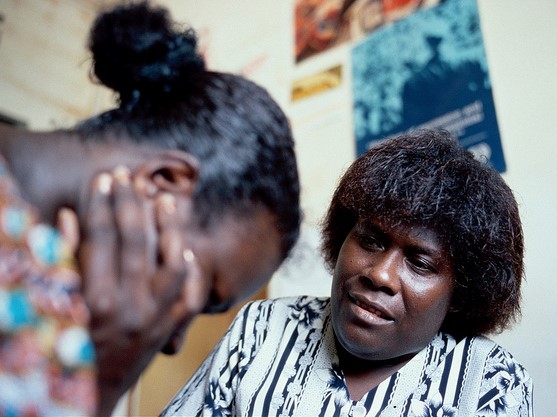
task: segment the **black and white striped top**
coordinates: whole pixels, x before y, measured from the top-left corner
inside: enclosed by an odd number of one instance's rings
[[[169,404],[161,416],[224,416],[281,417],[290,416],[309,417],[332,416],[372,417],[416,416],[457,417],[502,416],[533,416],[532,381],[525,369],[504,349],[489,339],[481,337],[467,338],[458,343],[449,334],[439,333],[428,345],[397,372],[370,391],[359,401],[350,400],[342,372],[339,368],[330,315],[329,298],[299,297],[252,302],[243,308],[219,344],[194,375]]]

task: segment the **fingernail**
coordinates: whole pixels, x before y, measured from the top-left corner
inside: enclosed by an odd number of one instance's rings
[[[102,194],[106,195],[110,194],[112,187],[112,183],[113,181],[111,176],[107,173],[102,173],[97,176],[95,186],[98,191]]]
[[[75,218],[74,215],[73,211],[67,208],[64,207],[60,209],[59,210],[57,214],[57,225],[61,228],[73,223]]]
[[[73,219],[73,215],[72,210],[68,209],[70,208],[63,207],[58,210],[57,215],[61,222],[64,223],[65,223],[70,220]]]
[[[130,183],[131,179],[131,173],[129,169],[127,167],[123,166],[117,166],[113,171],[113,175],[116,181],[122,185],[126,185]]]
[[[190,249],[185,249],[183,252],[183,257],[186,263],[190,263],[194,261],[195,257],[195,256],[192,250]]]
[[[172,194],[166,193],[165,193],[160,196],[158,201],[162,209],[168,214],[173,214],[176,210],[176,202],[175,198]]]

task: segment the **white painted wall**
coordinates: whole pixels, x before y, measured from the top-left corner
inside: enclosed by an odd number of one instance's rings
[[[557,288],[552,260],[557,257],[554,241],[557,234],[557,62],[557,0],[478,0],[481,20],[505,156],[508,168],[504,177],[514,191],[520,204],[526,239],[526,263],[527,281],[524,288],[523,320],[515,329],[497,337],[528,369],[534,378],[536,411],[538,416],[554,416],[555,375],[557,371],[557,303],[554,299]],[[340,47],[295,66],[293,59],[293,0],[203,0],[159,0],[170,7],[177,19],[188,22],[199,30],[209,65],[213,69],[243,73],[264,85],[285,109],[291,118],[296,138],[302,184],[302,203],[306,214],[305,247],[315,244],[315,226],[325,210],[337,179],[354,155],[350,108],[349,56],[347,47]],[[291,83],[299,78],[340,63],[345,65],[343,87],[300,103],[292,104],[289,99]],[[292,293],[328,294],[330,281],[319,274],[303,273],[299,280],[283,285],[284,281],[274,279],[270,288],[270,296]],[[311,258],[304,271],[313,270]]]
[[[41,129],[67,127],[111,105],[111,96],[108,90],[92,84],[89,78],[90,61],[86,47],[88,31],[96,12],[95,0],[0,0],[0,14],[4,15],[4,20],[0,25],[0,112],[26,123],[30,128]]]

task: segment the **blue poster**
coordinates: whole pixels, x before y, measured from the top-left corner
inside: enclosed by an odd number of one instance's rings
[[[447,0],[432,8],[420,10],[408,17],[376,31],[353,49],[352,54],[355,137],[358,156],[364,152],[377,141],[417,129],[444,129],[449,131],[469,150],[479,159],[490,163],[500,172],[505,171],[506,167],[502,149],[485,52],[481,32],[476,0]]]

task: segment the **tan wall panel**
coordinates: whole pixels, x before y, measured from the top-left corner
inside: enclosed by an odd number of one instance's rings
[[[69,0],[1,0],[0,5],[0,12],[3,16],[0,43],[0,111],[15,118],[23,120],[30,126],[36,128],[45,128],[67,126],[107,108],[111,102],[111,93],[106,89],[92,83],[89,77],[90,61],[86,46],[88,31],[96,12],[96,6],[92,2]]]

